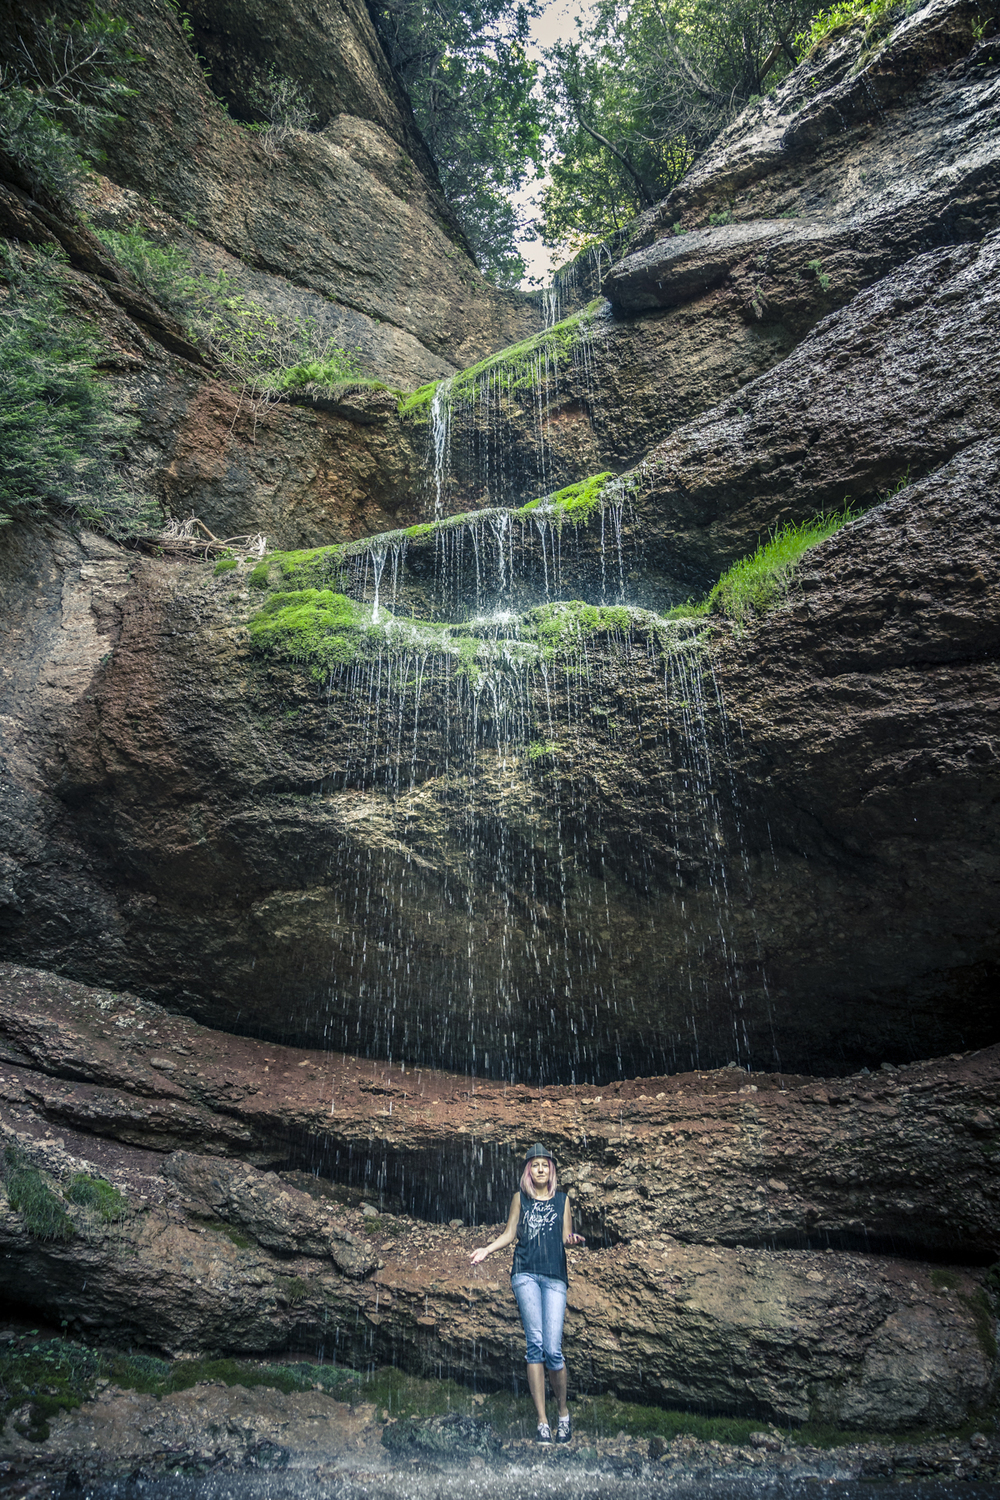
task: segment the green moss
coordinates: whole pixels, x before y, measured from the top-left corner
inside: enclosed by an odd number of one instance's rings
[[[414,419],[425,418],[429,412],[432,401],[440,381],[435,381],[426,384],[400,399],[398,409],[400,415]]]
[[[953,1272],[941,1267],[932,1269],[930,1276],[931,1283],[938,1291],[954,1290],[960,1287],[961,1283],[960,1278]]]
[[[59,1411],[70,1410],[94,1396],[97,1380],[105,1379],[124,1389],[160,1397],[208,1382],[276,1390],[286,1394],[319,1390],[338,1402],[372,1403],[382,1418],[426,1418],[454,1411],[484,1418],[507,1440],[533,1435],[534,1417],[527,1394],[506,1389],[478,1394],[452,1380],[423,1379],[395,1367],[369,1367],[360,1372],[339,1366],[309,1363],[279,1364],[226,1358],[168,1361],[148,1355],[90,1349],[68,1339],[39,1340],[36,1334],[0,1342],[0,1426],[12,1411],[24,1410],[16,1430],[33,1441],[43,1441],[49,1434],[48,1420]],[[705,1441],[745,1444],[760,1424],[759,1418],[699,1414],[621,1401],[612,1395],[581,1396],[573,1402],[574,1431],[581,1437],[608,1439],[623,1431],[631,1439],[693,1437]],[[785,1430],[789,1441],[827,1448],[885,1439],[885,1434],[810,1424]],[[896,1435],[898,1439],[916,1442],[944,1435],[939,1427],[930,1432],[918,1430]],[[954,1435],[972,1433],[975,1423],[968,1423]]]
[[[224,557],[217,562],[213,571],[216,577],[220,576],[237,568],[238,564],[236,558]]]
[[[598,635],[621,635],[629,633],[638,618],[646,618],[647,612],[634,610],[626,606],[604,606],[592,605],[576,599],[542,606],[532,612],[531,618],[542,655],[547,659],[563,654],[575,652],[584,639]]]
[[[4,1152],[4,1178],[9,1203],[12,1210],[21,1216],[28,1232],[33,1238],[41,1240],[69,1240],[75,1233],[75,1227],[59,1199],[49,1186],[41,1172],[28,1164],[21,1151],[16,1146],[7,1146]]]
[[[341,573],[345,550],[342,544],[332,546],[272,553],[263,558],[250,573],[248,581],[251,587],[262,590],[274,587],[285,588],[290,584],[314,586],[327,582]]]
[[[220,1220],[200,1218],[195,1217],[194,1221],[202,1228],[225,1237],[239,1250],[248,1250],[254,1248],[255,1244],[254,1240],[231,1224]]]
[[[64,1193],[65,1198],[73,1204],[95,1210],[104,1223],[122,1223],[129,1213],[129,1206],[126,1198],[107,1181],[82,1174],[76,1174],[71,1179]]]
[[[972,1314],[978,1343],[988,1365],[992,1368],[997,1358],[998,1350],[996,1334],[996,1315],[993,1303],[986,1290],[980,1286],[971,1294],[959,1293],[960,1299]]]
[[[514,513],[521,516],[540,512],[551,514],[556,520],[568,520],[575,524],[586,523],[594,511],[600,507],[607,486],[616,477],[609,471],[605,471],[568,486],[550,495],[533,500]]]
[[[539,362],[546,362],[557,369],[569,362],[589,320],[593,316],[592,309],[588,308],[565,319],[554,326],[489,356],[451,377],[450,396],[455,398],[473,390],[481,377],[487,374],[496,375],[506,392],[521,391],[534,385]],[[426,420],[435,393],[441,381],[422,386],[400,401],[399,411],[402,416]]]
[[[10,1339],[0,1344],[0,1428],[13,1410],[21,1412],[13,1427],[21,1436],[32,1442],[44,1442],[50,1434],[49,1420],[59,1412],[75,1409],[91,1394],[93,1384],[100,1372],[100,1358],[92,1351],[60,1339],[38,1341],[36,1333],[26,1337]]]
[[[343,595],[329,590],[306,590],[276,593],[248,624],[255,649],[322,664],[346,663],[356,659],[364,633],[371,625],[371,607],[361,606]]]

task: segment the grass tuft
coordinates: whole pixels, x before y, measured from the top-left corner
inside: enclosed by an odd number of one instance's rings
[[[699,602],[690,601],[667,612],[666,619],[700,618],[712,613],[721,614],[742,623],[780,604],[787,594],[797,566],[805,553],[837,532],[845,525],[857,518],[857,512],[847,510],[800,523],[789,522],[777,530],[750,555],[738,561],[725,571],[706,598]]]
[[[64,1198],[75,1205],[94,1210],[105,1224],[122,1223],[129,1214],[129,1205],[127,1199],[107,1181],[84,1174],[74,1174],[64,1192]]]
[[[4,1152],[4,1177],[8,1199],[11,1209],[22,1217],[29,1234],[37,1240],[69,1240],[75,1233],[75,1227],[59,1199],[49,1186],[41,1172],[28,1164],[22,1152],[16,1146],[8,1145]]]

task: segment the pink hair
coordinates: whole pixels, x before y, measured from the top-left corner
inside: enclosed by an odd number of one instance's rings
[[[536,1191],[530,1175],[531,1167],[530,1160],[525,1166],[520,1182],[520,1189],[528,1196],[533,1199],[537,1199],[539,1195]],[[550,1170],[547,1198],[554,1197],[557,1187],[556,1165],[554,1159],[546,1158]]]

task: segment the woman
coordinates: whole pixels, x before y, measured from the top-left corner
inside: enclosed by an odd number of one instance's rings
[[[513,1196],[506,1228],[495,1241],[472,1252],[471,1264],[478,1265],[494,1252],[517,1242],[512,1269],[511,1282],[525,1333],[528,1386],[538,1416],[537,1441],[546,1445],[553,1441],[545,1407],[545,1369],[558,1407],[557,1443],[570,1441],[571,1425],[567,1404],[567,1378],[561,1345],[568,1286],[565,1245],[584,1243],[584,1237],[573,1233],[570,1205],[565,1193],[557,1191],[556,1164],[550,1152],[538,1142],[529,1149],[518,1191]]]

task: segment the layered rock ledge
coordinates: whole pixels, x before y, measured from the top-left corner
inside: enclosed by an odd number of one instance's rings
[[[69,1239],[40,1240],[4,1196],[1,1231],[9,1296],[93,1334],[108,1329],[158,1350],[256,1352],[316,1343],[350,1364],[370,1358],[490,1382],[518,1364],[519,1326],[500,1262],[470,1269],[468,1252],[494,1231],[473,1221],[500,1217],[525,1144],[540,1133],[552,1143],[591,1247],[573,1254],[567,1345],[578,1387],[660,1402],[880,1428],[959,1421],[990,1397],[995,1356],[991,1294],[967,1261],[993,1258],[999,1241],[994,1151],[1000,1075],[998,1049],[835,1083],[726,1070],[593,1088],[526,1090],[216,1034],[148,1003],[8,966],[3,972],[3,1140],[57,1192],[78,1171],[103,1176],[124,1191],[130,1208],[122,1222],[106,1227],[88,1208],[68,1209],[76,1230]],[[943,1267],[912,1258],[931,1251],[967,1262]],[[860,1249],[895,1244],[909,1256]]]

